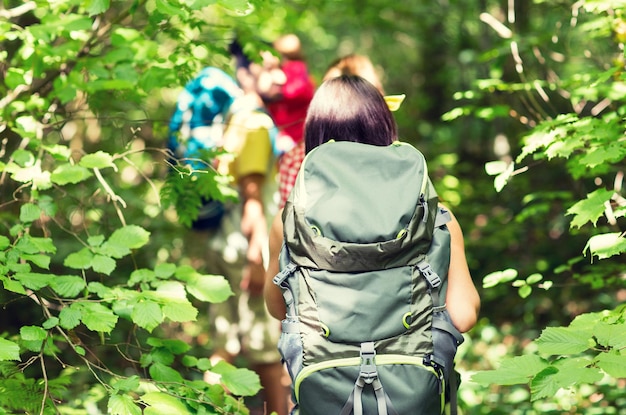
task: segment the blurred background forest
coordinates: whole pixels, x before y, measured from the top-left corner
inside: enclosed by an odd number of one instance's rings
[[[169,120],[180,88],[205,65],[233,71],[227,45],[237,37],[251,57],[282,33],[299,34],[311,73],[317,84],[333,59],[352,52],[367,55],[375,64],[388,94],[407,94],[396,116],[401,137],[424,152],[438,192],[455,213],[465,233],[469,265],[482,299],[481,319],[459,351],[458,366],[463,378],[460,397],[464,414],[626,414],[626,346],[624,314],[626,295],[623,176],[626,147],[624,136],[626,5],[623,1],[495,0],[448,0],[401,2],[382,0],[79,0],[37,1],[5,0],[0,7],[0,296],[0,413],[136,413],[140,406],[172,408],[182,404],[155,395],[163,383],[197,379],[203,369],[202,360],[180,361],[180,355],[207,357],[206,305],[219,281],[207,288],[191,276],[181,245],[184,232],[174,209],[161,201],[159,193],[168,171],[163,154]],[[504,358],[538,354],[551,366],[514,375],[470,380],[473,373],[498,368]],[[191,309],[184,315],[175,315],[161,297],[150,297],[171,277],[187,292],[175,300]],[[583,329],[580,322],[547,348],[535,341],[546,327],[566,327],[578,316],[589,315],[595,329]],[[150,322],[137,305],[152,301],[162,309],[162,318]],[[209,409],[189,413],[228,413],[222,396]],[[77,312],[75,325],[58,311],[71,304]],[[38,398],[29,409],[19,391],[36,391]],[[137,392],[145,377],[156,381],[154,388]],[[168,396],[198,396],[168,388]],[[167,341],[172,338],[185,341],[191,349]],[[567,347],[582,336],[581,349]],[[61,287],[54,276],[68,276]],[[558,371],[569,381],[550,377]]]

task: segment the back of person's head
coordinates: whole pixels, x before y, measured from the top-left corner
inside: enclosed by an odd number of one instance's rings
[[[298,36],[294,34],[288,34],[280,37],[273,42],[273,46],[275,50],[283,56],[283,58],[290,60],[304,60],[302,51],[301,42]]]
[[[361,77],[353,75],[344,75],[325,81],[317,90],[310,104],[306,119],[304,132],[306,152],[310,152],[314,148],[330,140],[341,141],[349,141],[381,146],[389,145],[397,140],[397,128],[395,120],[382,95],[370,82]]]
[[[328,68],[323,79],[324,81],[329,79],[343,75],[357,75],[369,81],[384,95],[384,90],[380,79],[370,59],[366,55],[350,54],[334,60]]]

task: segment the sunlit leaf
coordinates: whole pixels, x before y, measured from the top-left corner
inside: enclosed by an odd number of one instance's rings
[[[25,295],[26,293],[24,286],[20,283],[19,282],[9,278],[5,276],[0,275],[0,281],[2,281],[3,286],[5,290],[13,292],[19,294]]]
[[[93,331],[109,333],[116,325],[118,318],[110,309],[99,303],[82,302],[80,305],[82,315],[81,319],[87,328]]]
[[[149,242],[150,233],[141,227],[134,225],[129,225],[114,231],[108,241],[109,243],[118,245],[132,249],[140,248]]]
[[[248,369],[237,368],[231,364],[221,361],[211,368],[211,372],[221,375],[221,381],[226,388],[236,395],[245,396],[251,396],[257,394],[260,388],[260,379],[256,373]]]
[[[143,300],[134,304],[131,317],[136,324],[150,332],[160,324],[163,322],[164,318],[160,305],[154,302],[147,300]]]
[[[130,277],[127,282],[128,286],[133,286],[140,283],[149,282],[155,280],[155,275],[154,271],[144,268],[140,268],[142,269],[137,269],[133,271],[130,275]]]
[[[214,303],[222,302],[234,294],[228,281],[223,276],[213,275],[199,275],[199,274],[187,280],[187,291],[199,300]]]
[[[101,169],[114,166],[113,161],[113,157],[109,154],[102,151],[98,151],[98,152],[86,155],[79,160],[79,165],[86,168],[96,168]]]
[[[150,375],[154,380],[164,382],[171,382],[182,383],[183,379],[179,372],[170,367],[165,365],[161,363],[155,363],[150,366],[149,371]]]
[[[14,278],[20,282],[24,286],[33,290],[39,290],[49,285],[55,276],[51,274],[46,274],[29,272],[23,273],[19,272],[14,274]]]
[[[109,9],[110,5],[110,0],[89,0],[87,4],[88,4],[87,11],[90,17],[91,16],[97,15],[103,13]]]
[[[191,415],[186,406],[181,400],[166,393],[160,392],[148,392],[141,397],[141,399],[147,406],[144,410],[144,415],[169,415],[173,414],[182,415]]]
[[[542,331],[541,335],[535,342],[540,353],[551,355],[557,355],[578,354],[590,348],[590,338],[586,333],[567,327],[548,327]]]
[[[588,241],[585,247],[585,251],[589,250],[592,256],[596,256],[600,259],[605,259],[626,252],[626,238],[623,237],[622,233],[607,233],[592,236]]]
[[[82,166],[67,163],[59,166],[51,173],[51,181],[54,183],[62,186],[68,184],[75,184],[83,181],[88,179],[94,175],[90,170]]]
[[[44,340],[47,336],[48,332],[41,327],[37,326],[22,326],[20,329],[20,335],[23,340],[35,341],[39,341]]]
[[[137,405],[132,397],[128,395],[114,394],[110,396],[107,407],[108,411],[111,415],[141,415],[142,413],[141,408]]]
[[[9,239],[5,236],[4,235],[0,235],[0,250],[4,250],[8,248],[9,247],[11,243]]]
[[[579,201],[567,210],[567,215],[575,215],[570,226],[579,228],[588,222],[592,222],[595,227],[598,217],[602,216],[605,210],[605,202],[609,201],[614,192],[611,190],[600,188],[588,194],[586,199]]]
[[[47,269],[49,269],[49,267],[51,259],[49,256],[45,255],[37,254],[38,255],[26,254],[22,254],[22,259],[30,262],[34,264],[40,268]]]
[[[531,382],[531,400],[535,400],[552,396],[556,394],[561,387],[554,376],[559,370],[553,366],[549,366],[535,376]]]
[[[11,341],[7,340],[3,338],[0,338],[0,361],[13,360],[20,361],[19,349],[19,345]]]
[[[179,322],[195,321],[198,315],[198,311],[191,303],[184,301],[165,301],[162,309],[164,316],[172,321]]]
[[[72,306],[70,307],[65,307],[61,310],[59,314],[60,326],[66,329],[72,329],[78,326],[80,322],[82,315],[81,310],[77,307]]]
[[[29,223],[35,221],[39,219],[41,215],[41,209],[37,205],[30,203],[25,203],[20,208],[20,221]]]
[[[115,269],[117,264],[115,260],[111,257],[97,254],[92,258],[92,266],[94,271],[97,272],[102,273],[106,275],[110,275]]]
[[[490,288],[495,286],[499,284],[505,283],[513,280],[517,278],[518,274],[517,270],[509,268],[509,269],[494,272],[487,275],[483,278],[483,288]]]
[[[63,297],[70,298],[74,298],[87,286],[83,278],[77,276],[67,275],[62,275],[56,277],[50,281],[50,287],[59,295]]]
[[[498,369],[478,372],[471,377],[472,381],[482,384],[487,385],[493,384],[504,385],[527,384],[536,374],[548,367],[548,363],[543,359],[535,355],[525,355],[512,358],[507,358],[503,359]]]
[[[600,353],[597,357],[597,364],[603,371],[612,376],[616,378],[626,378],[626,355],[622,354],[614,353]]]
[[[65,259],[63,263],[67,267],[75,269],[87,269],[91,267],[93,258],[93,254],[88,248],[84,248],[79,251],[74,253],[69,254]]]

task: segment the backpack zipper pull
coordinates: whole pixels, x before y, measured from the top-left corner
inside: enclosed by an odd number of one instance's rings
[[[424,212],[422,220],[423,223],[426,223],[428,219],[428,202],[425,198],[424,194],[422,193],[419,198],[419,203],[423,206]]]

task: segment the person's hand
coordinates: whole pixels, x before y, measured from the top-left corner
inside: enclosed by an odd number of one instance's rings
[[[263,290],[265,279],[265,270],[262,263],[255,263],[249,262],[243,271],[243,278],[241,284],[241,289],[244,291],[248,291],[251,296],[259,296],[263,294]]]

